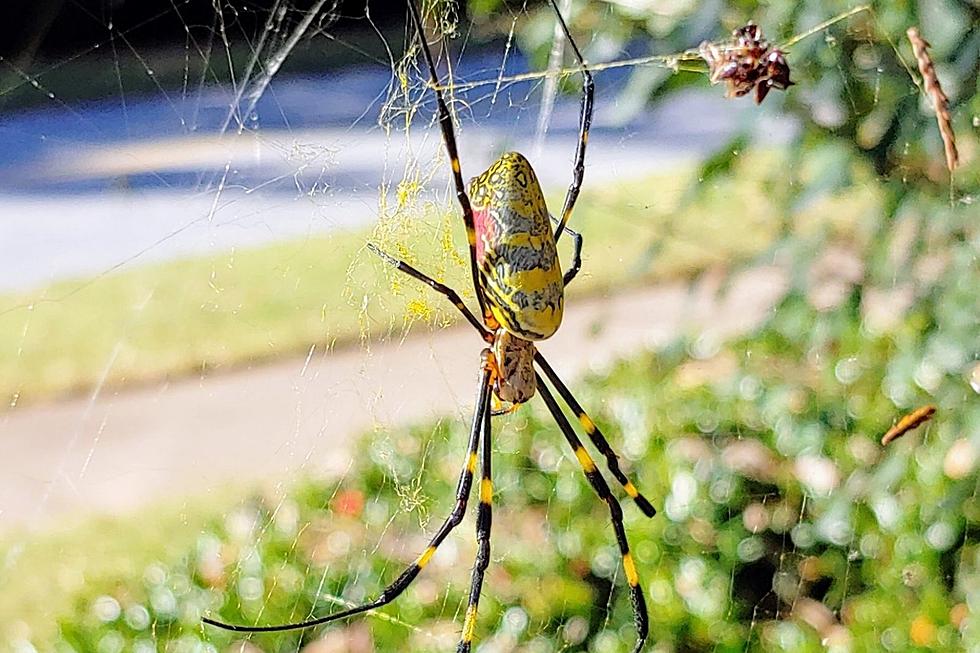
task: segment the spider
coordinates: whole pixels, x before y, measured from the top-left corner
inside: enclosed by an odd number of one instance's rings
[[[758,105],[764,100],[771,88],[784,90],[795,83],[790,80],[790,69],[783,52],[776,48],[770,49],[770,45],[764,38],[761,28],[751,23],[732,31],[732,44],[721,46],[705,41],[700,45],[700,53],[709,66],[710,80],[713,85],[723,80],[727,82],[729,96],[740,97],[755,89],[755,100]]]
[[[240,632],[268,632],[307,628],[339,620],[386,605],[398,597],[429,563],[439,546],[463,519],[479,459],[481,465],[476,530],[478,549],[457,653],[470,652],[474,638],[478,604],[489,559],[493,489],[491,477],[491,417],[497,413],[490,407],[492,395],[511,407],[506,413],[539,394],[571,448],[594,491],[608,506],[632,603],[637,636],[634,653],[641,651],[649,631],[647,608],[625,530],[622,507],[549,389],[549,383],[578,419],[593,445],[605,458],[607,468],[646,516],[653,517],[657,511],[621,470],[615,451],[533,343],[552,337],[562,320],[565,287],[574,279],[581,267],[582,237],[566,227],[583,183],[586,149],[594,102],[594,81],[555,1],[550,2],[584,76],[578,134],[572,178],[559,220],[549,214],[536,175],[524,156],[514,151],[501,155],[489,168],[470,182],[468,194],[463,181],[452,117],[441,92],[433,56],[426,42],[420,10],[412,0],[407,4],[421,47],[437,104],[437,114],[467,235],[471,273],[482,321],[466,305],[456,291],[372,245],[368,246],[388,264],[425,284],[451,301],[488,345],[481,352],[478,390],[466,457],[459,476],[455,507],[419,555],[375,600],[303,622],[270,626],[247,626],[227,624],[205,617],[206,624]],[[561,273],[556,244],[564,230],[573,238],[573,261],[567,272]]]

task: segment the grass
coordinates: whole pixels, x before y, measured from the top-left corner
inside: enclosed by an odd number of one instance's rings
[[[625,506],[633,553],[651,604],[652,639],[670,650],[787,651],[957,650],[979,640],[980,510],[976,469],[980,454],[980,408],[975,399],[975,231],[966,206],[950,207],[939,201],[912,216],[933,247],[910,251],[902,267],[917,269],[942,250],[945,266],[933,276],[910,277],[912,301],[889,327],[865,321],[861,298],[894,288],[891,273],[845,292],[838,307],[816,310],[805,292],[807,274],[795,274],[794,289],[760,332],[714,351],[687,341],[622,364],[576,387],[576,394],[617,447],[630,474],[662,511],[653,521]],[[228,650],[235,637],[200,628],[204,612],[233,621],[276,623],[372,596],[426,545],[418,527],[431,534],[450,504],[467,424],[451,420],[390,430],[359,442],[350,473],[339,481],[297,479],[283,491],[239,487],[217,496],[152,506],[131,517],[87,519],[48,533],[8,533],[0,539],[0,638],[16,650]],[[631,616],[607,516],[536,401],[494,428],[495,545],[477,628],[478,640],[529,653],[575,650],[623,653],[632,643]],[[737,203],[767,207],[759,186],[744,195],[712,182],[707,205],[687,204],[683,185],[654,211],[640,213],[639,196],[620,189],[582,213],[582,229],[599,254],[584,289],[616,285],[631,261],[647,261],[642,275],[683,274],[714,263],[724,252],[750,259],[785,222],[761,209],[757,229],[744,229]],[[458,632],[474,545],[470,520],[450,538],[412,590],[379,614],[318,631],[254,637],[262,651],[295,651],[322,636],[340,650],[449,651]],[[422,318],[438,322],[415,289],[373,262],[360,266],[337,260],[345,283],[332,282],[345,306],[357,306],[348,338]],[[793,216],[793,238],[764,258],[810,254],[811,234],[834,234],[866,252],[893,252],[893,243],[868,236],[865,214],[877,215],[866,183],[858,197],[839,192],[824,204],[805,203]],[[397,225],[374,234],[392,251],[424,260],[449,276],[466,273],[455,250],[434,237],[428,250],[406,250]],[[928,402],[939,407],[935,420],[884,449],[876,441],[902,412]],[[677,237],[693,206],[720,209]],[[392,319],[369,320],[389,295],[404,306]],[[433,235],[454,218],[431,214]],[[760,241],[734,239],[731,221]],[[615,216],[643,216],[644,224],[618,224]],[[685,259],[701,236],[703,252]],[[361,312],[357,287],[371,300]]]
[[[132,587],[145,577],[180,563],[194,547],[202,532],[213,524],[215,517],[239,502],[244,490],[229,485],[220,495],[188,501],[165,501],[146,507],[145,512],[125,517],[98,516],[64,522],[40,535],[7,531],[0,540],[0,560],[4,561],[0,576],[4,590],[0,595],[0,614],[6,615],[0,628],[0,641],[12,643],[28,634],[46,651],[58,635],[57,621],[73,614],[83,621],[92,605],[85,605],[89,598],[112,594],[122,587]]]
[[[204,373],[305,351],[313,344],[335,347],[404,330],[417,320],[442,326],[458,317],[428,289],[388,269],[364,248],[369,239],[464,291],[469,289],[459,217],[425,205],[410,214],[403,211],[371,231],[347,232],[210,256],[129,269],[86,280],[63,282],[20,295],[0,297],[0,394],[9,405],[89,390],[101,383],[118,386],[177,375]],[[573,296],[664,279],[691,276],[713,265],[738,263],[762,252],[771,244],[786,219],[775,211],[769,190],[754,172],[776,156],[770,153],[740,156],[745,171],[739,184],[725,181],[701,189],[697,200],[686,199],[696,182],[695,171],[687,169],[634,183],[586,189],[572,222],[585,236],[584,270],[569,292]],[[838,222],[867,209],[867,198],[854,197],[832,213]],[[560,204],[559,194],[548,197],[552,206]],[[740,229],[729,228],[737,215]]]
[[[914,401],[935,401],[942,416],[884,450],[875,441],[896,415],[886,391],[915,377],[904,363],[928,356],[930,333],[945,339],[973,306],[968,290],[944,289],[944,311],[935,314],[929,302],[910,311],[907,321],[889,334],[869,335],[850,306],[831,313],[814,311],[804,297],[790,296],[764,331],[709,354],[685,343],[617,365],[609,373],[589,379],[576,391],[623,454],[629,472],[662,510],[650,521],[631,505],[624,506],[633,552],[651,603],[652,639],[673,650],[768,651],[880,650],[883,637],[899,650],[953,651],[976,635],[969,606],[976,600],[978,503],[975,475],[950,459],[976,440],[977,407],[964,392],[963,360]],[[449,507],[468,425],[452,420],[398,429],[360,443],[352,471],[341,481],[298,479],[283,492],[239,489],[187,504],[156,505],[131,518],[98,519],[22,540],[4,538],[0,639],[45,650],[227,650],[238,638],[199,626],[204,612],[237,622],[278,623],[372,596],[426,545],[418,525],[431,534]],[[624,653],[633,641],[632,621],[605,508],[595,497],[540,406],[535,404],[500,422],[494,433],[494,550],[477,629],[478,639],[527,652],[569,650]],[[470,516],[407,594],[379,614],[312,632],[254,636],[252,643],[263,651],[295,651],[323,636],[344,651],[443,651],[451,649],[458,631],[474,546]],[[842,381],[836,375],[842,362],[861,372]]]

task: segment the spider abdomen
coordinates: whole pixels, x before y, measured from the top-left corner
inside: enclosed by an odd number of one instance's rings
[[[502,155],[483,173],[471,181],[469,190],[474,216],[477,262],[484,278],[484,288],[489,307],[495,318],[506,331],[527,340],[543,340],[553,335],[560,325],[563,312],[563,283],[556,245],[543,195],[535,173],[524,156],[516,152],[509,152]]]

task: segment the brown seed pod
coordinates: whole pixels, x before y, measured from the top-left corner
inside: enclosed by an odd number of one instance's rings
[[[944,145],[947,168],[952,172],[958,164],[958,155],[949,110],[949,101],[942,89],[935,71],[934,65],[928,52],[929,44],[921,35],[915,26],[908,28],[906,32],[914,53],[927,95],[931,98],[937,118],[938,126]]]
[[[701,44],[699,49],[702,57],[708,65],[710,82],[714,84],[724,81],[727,86],[727,96],[732,97],[740,97],[754,90],[757,104],[762,102],[772,88],[784,90],[794,83],[790,80],[790,69],[783,52],[778,49],[770,49],[770,45],[765,39],[760,27],[751,23],[732,31],[732,38],[729,42],[718,44],[706,41]]]
[[[884,435],[881,440],[881,445],[886,445],[919,426],[930,419],[935,414],[937,409],[934,405],[926,405],[904,416],[893,426]]]

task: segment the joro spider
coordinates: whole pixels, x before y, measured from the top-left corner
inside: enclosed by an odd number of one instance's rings
[[[458,653],[470,652],[474,637],[478,604],[490,554],[491,512],[493,489],[491,478],[491,419],[496,413],[490,407],[492,395],[515,408],[539,393],[597,495],[607,504],[630,594],[637,634],[634,653],[642,650],[649,631],[646,603],[625,531],[622,508],[549,389],[541,372],[576,416],[595,448],[604,456],[609,471],[648,518],[657,511],[621,470],[616,452],[533,343],[551,337],[562,323],[564,290],[581,268],[582,237],[566,227],[583,183],[586,146],[593,113],[594,86],[592,77],[555,1],[549,0],[583,74],[579,135],[571,183],[567,191],[560,219],[550,216],[537,178],[527,159],[518,152],[505,153],[470,183],[468,195],[462,176],[452,118],[442,94],[433,57],[426,41],[421,15],[413,0],[407,6],[419,40],[437,103],[438,119],[451,167],[457,198],[463,212],[474,289],[483,320],[478,320],[454,290],[370,244],[369,248],[398,270],[422,282],[451,301],[489,346],[481,351],[479,383],[466,460],[459,475],[455,507],[415,561],[374,600],[332,614],[296,623],[268,626],[233,625],[206,618],[203,623],[238,632],[272,632],[309,628],[343,619],[389,604],[407,589],[432,558],[437,549],[464,516],[480,452],[481,475],[476,530],[478,545]],[[560,267],[556,243],[565,230],[573,237],[573,262],[564,275]],[[551,220],[558,225],[552,233]]]

